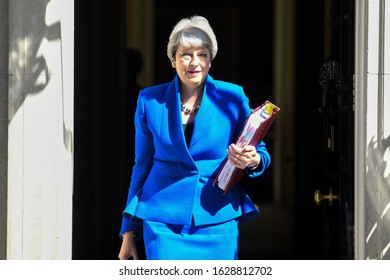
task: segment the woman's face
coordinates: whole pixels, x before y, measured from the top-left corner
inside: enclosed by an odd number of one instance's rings
[[[179,77],[182,83],[187,86],[192,87],[197,87],[203,84],[208,74],[209,70],[211,66],[211,58],[210,51],[206,48],[198,47],[194,47],[188,48],[180,44],[176,52],[175,59],[172,63],[173,67],[175,67]]]

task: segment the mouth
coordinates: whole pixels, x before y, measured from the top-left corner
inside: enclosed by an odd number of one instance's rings
[[[188,71],[188,73],[193,74],[198,74],[202,72],[200,71]]]

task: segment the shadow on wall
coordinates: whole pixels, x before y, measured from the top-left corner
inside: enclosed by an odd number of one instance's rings
[[[60,40],[60,53],[59,62],[60,68],[56,74],[61,75],[60,79],[62,83],[64,79],[63,74],[63,47],[61,22],[59,21],[49,25],[46,23],[48,6],[51,0],[46,1],[14,1],[10,6],[11,22],[15,24],[11,28],[17,32],[11,33],[10,44],[10,52],[9,56],[10,72],[9,86],[10,96],[9,119],[12,120],[25,100],[28,95],[33,95],[42,94],[51,80],[52,74],[45,57],[45,43],[52,42],[56,40]],[[61,96],[63,128],[63,142],[65,147],[68,151],[72,151],[72,131],[66,127],[65,120],[65,104],[63,83],[61,86]]]
[[[36,6],[42,4],[35,1],[18,1],[13,3],[13,8],[11,12],[11,16],[16,25],[13,29],[23,28],[24,30],[17,32],[11,34],[10,43],[10,77],[10,88],[13,100],[9,100],[13,105],[9,112],[10,120],[12,119],[28,95],[41,93],[46,87],[50,80],[50,74],[45,56],[41,54],[40,48],[45,40],[49,42],[56,40],[61,39],[61,23],[57,22],[49,26],[45,22],[47,6],[51,0],[47,0],[42,9],[37,9]],[[30,10],[34,10],[34,13],[29,13]],[[40,10],[42,14],[38,14]]]
[[[377,215],[366,221],[366,226],[368,235],[366,237],[367,248],[366,257],[370,259],[379,259],[390,260],[390,177],[389,166],[390,162],[386,161],[386,156],[390,151],[390,135],[386,138],[376,142],[373,137],[368,144],[367,155],[369,155],[367,174],[367,180],[368,186],[371,190],[368,194],[370,195],[366,207],[369,211],[373,209],[379,209]]]

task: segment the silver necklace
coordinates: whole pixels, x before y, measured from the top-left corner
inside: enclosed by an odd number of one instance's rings
[[[199,109],[200,107],[200,103],[198,106],[192,107],[188,107],[181,102],[183,101],[180,101],[181,109],[183,111],[188,114],[196,113]]]

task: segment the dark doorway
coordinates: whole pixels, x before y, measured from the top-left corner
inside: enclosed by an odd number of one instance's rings
[[[115,1],[87,0],[85,1],[75,1],[75,88],[74,103],[75,113],[74,117],[75,125],[73,219],[73,259],[117,259],[119,244],[120,217],[126,195],[130,169],[127,165],[126,145],[127,117],[125,77],[125,1]]]
[[[354,185],[353,180],[353,129],[354,125],[353,114],[354,26],[354,1],[346,0],[324,0],[309,4],[297,3],[296,103],[296,159],[295,240],[295,258],[304,259],[353,259],[353,189]]]

